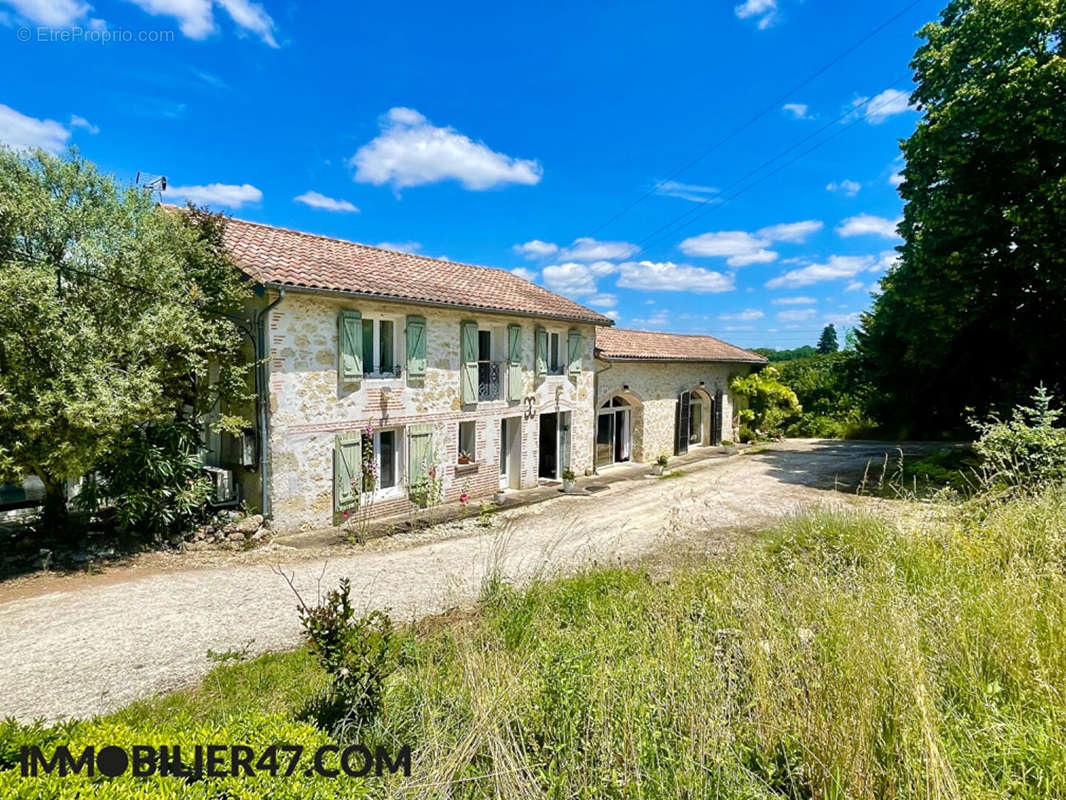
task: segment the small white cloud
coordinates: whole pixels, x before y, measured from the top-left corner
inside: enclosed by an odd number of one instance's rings
[[[512,249],[517,253],[522,255],[527,258],[533,259],[550,256],[559,251],[559,246],[553,243],[535,239],[528,242],[514,245]]]
[[[71,127],[84,129],[93,135],[98,134],[100,130],[98,126],[92,124],[86,119],[78,115],[71,115],[69,123]]]
[[[621,313],[617,310],[608,310],[601,313],[616,322],[621,319]]]
[[[866,106],[865,115],[867,122],[873,125],[878,125],[889,117],[912,110],[909,95],[902,91],[894,89],[887,89],[871,99]]]
[[[544,268],[542,272],[545,285],[553,291],[569,296],[584,296],[597,294],[596,276],[588,265],[574,262],[555,264]]]
[[[894,220],[867,214],[861,214],[846,219],[836,228],[836,232],[843,237],[850,237],[866,235],[873,235],[891,239],[899,239],[896,229],[901,219]]]
[[[810,119],[809,113],[809,106],[805,104],[795,103],[784,104],[782,108],[783,111],[789,114],[796,119]]]
[[[778,312],[776,315],[778,320],[785,322],[800,322],[809,320],[816,316],[816,310],[807,308],[809,309],[797,309]]]
[[[821,220],[808,220],[792,223],[783,223],[762,228],[756,234],[775,242],[802,243],[811,235],[819,231],[825,226]]]
[[[864,290],[865,286],[862,281],[855,280],[848,283],[844,290],[848,292],[855,291],[859,291]]]
[[[594,307],[611,308],[617,305],[618,301],[617,295],[609,293],[595,294],[587,299],[587,304]]]
[[[527,281],[534,282],[538,276],[538,273],[534,270],[527,269],[527,268],[520,267],[509,270],[511,273]]]
[[[313,208],[335,212],[359,213],[358,207],[346,200],[337,199],[326,196],[316,191],[308,191],[295,197],[293,201],[301,203]]]
[[[246,0],[215,0],[215,2],[223,7],[237,26],[256,35],[264,42],[274,48],[279,47],[274,36],[275,24],[271,17],[260,4]]]
[[[168,185],[166,192],[168,199],[172,197],[179,197],[197,204],[221,206],[236,209],[250,203],[259,203],[262,199],[262,192],[257,188],[249,184],[235,185],[214,183],[206,185],[192,185],[186,186]]]
[[[735,15],[740,19],[757,18],[757,28],[763,30],[773,25],[777,17],[777,0],[746,0],[742,4],[735,6]]]
[[[777,305],[806,305],[815,304],[818,302],[816,298],[805,296],[796,296],[798,297],[782,298],[773,299],[771,302]]]
[[[270,16],[260,4],[245,0],[182,0],[130,0],[148,14],[175,18],[183,34],[192,39],[203,40],[215,32],[214,5],[221,5],[241,32],[246,31],[254,34],[271,47],[279,47],[274,36],[275,24]]]
[[[899,253],[893,250],[884,251],[879,255],[875,264],[867,270],[872,273],[885,272],[897,264],[900,258]]]
[[[860,192],[862,185],[855,181],[847,179],[839,182],[830,182],[826,187],[827,191],[843,193],[848,197],[854,197]]]
[[[41,120],[23,114],[5,105],[0,104],[0,142],[16,150],[30,150],[39,148],[53,154],[58,153],[64,149],[72,133],[60,123],[49,119]]]
[[[897,171],[892,174],[889,179],[890,186],[897,188],[903,184],[904,180],[904,176],[902,171]]]
[[[718,202],[717,195],[720,191],[713,187],[681,183],[674,181],[665,181],[655,188],[655,194],[670,197],[674,197],[700,203]]]
[[[618,287],[654,291],[687,291],[697,294],[726,292],[735,289],[733,280],[722,273],[688,265],[669,262],[658,262],[642,261],[623,263],[620,267],[620,276],[617,282]]]
[[[687,255],[697,257],[725,257],[729,266],[740,267],[756,263],[769,263],[775,261],[778,256],[776,252],[766,249],[772,242],[767,238],[761,238],[743,231],[721,231],[701,234],[682,241],[679,247]]]
[[[725,321],[750,322],[761,319],[766,315],[762,311],[755,309],[747,309],[743,311],[735,313],[718,315],[718,319]]]
[[[660,328],[669,325],[671,321],[671,316],[668,310],[664,309],[655,312],[652,316],[646,318],[634,319],[633,323],[640,326],[655,328]]]
[[[349,165],[355,168],[355,181],[377,185],[389,184],[396,190],[450,180],[459,181],[466,189],[479,191],[509,184],[534,185],[540,181],[543,171],[537,160],[517,159],[492,150],[483,143],[474,141],[450,127],[435,127],[424,116],[413,109],[398,107],[388,111],[380,120],[381,132],[377,137],[359,149],[349,161]]]
[[[785,288],[796,288],[834,279],[852,278],[861,272],[868,270],[877,263],[877,259],[871,256],[831,256],[826,262],[811,264],[805,267],[787,272],[766,282],[765,286],[770,289]]]
[[[18,14],[33,22],[46,26],[60,26],[65,27],[71,25],[86,15],[90,9],[90,5],[74,0],[5,0],[8,4],[12,6]]]
[[[396,242],[383,241],[376,244],[375,246],[381,249],[412,254],[418,253],[422,248],[422,244],[416,241]]]
[[[854,327],[861,323],[862,312],[852,312],[844,314],[828,315],[824,317],[824,321],[828,324],[832,324],[839,329]]]
[[[576,261],[594,261],[617,260],[628,258],[639,252],[639,247],[631,243],[619,241],[599,241],[590,237],[582,237],[577,239],[567,248],[560,253],[561,258]]]

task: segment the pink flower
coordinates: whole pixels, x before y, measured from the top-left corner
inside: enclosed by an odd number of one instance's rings
[[[468,502],[469,497],[467,493],[463,492],[459,498],[459,502],[464,505]]]
[[[429,476],[432,478],[436,477],[435,476],[435,468],[431,468],[429,471]]]
[[[349,512],[348,511],[344,511],[343,514],[343,516],[346,520],[349,516]]]

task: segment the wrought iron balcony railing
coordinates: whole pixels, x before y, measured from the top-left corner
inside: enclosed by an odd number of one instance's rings
[[[503,376],[505,372],[500,362],[484,361],[478,361],[478,402],[497,401],[503,396]]]

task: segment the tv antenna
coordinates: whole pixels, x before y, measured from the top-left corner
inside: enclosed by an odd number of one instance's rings
[[[138,171],[135,181],[137,186],[148,189],[151,193],[156,193],[160,202],[162,201],[162,193],[166,191],[167,187],[167,177],[154,175],[149,173]]]

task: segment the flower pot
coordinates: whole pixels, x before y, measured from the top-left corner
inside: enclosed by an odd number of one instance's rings
[[[571,493],[575,491],[576,485],[576,480],[572,479],[563,479],[563,491],[566,493]]]
[[[657,476],[661,476],[664,471],[664,466],[657,464],[653,464],[651,469],[653,475]]]
[[[504,491],[497,491],[494,496],[494,500],[496,504],[501,505],[505,503],[506,499],[506,495]]]

